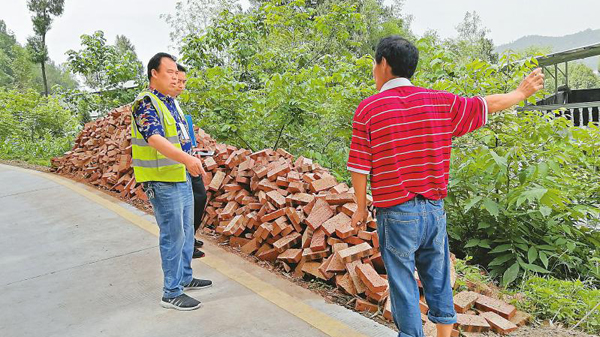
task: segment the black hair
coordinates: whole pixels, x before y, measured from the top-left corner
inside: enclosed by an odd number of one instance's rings
[[[148,79],[150,80],[152,76],[151,70],[159,70],[159,68],[162,58],[169,58],[175,62],[176,62],[176,58],[170,54],[162,52],[159,52],[152,57],[148,63],[147,70]]]
[[[182,65],[178,63],[177,64],[177,68],[179,72],[187,73],[187,69]]]
[[[391,66],[393,75],[410,79],[416,71],[419,55],[418,49],[409,41],[399,36],[393,35],[382,39],[377,46],[375,60],[379,65],[384,57],[390,66]]]

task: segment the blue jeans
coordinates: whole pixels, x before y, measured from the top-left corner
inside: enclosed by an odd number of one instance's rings
[[[192,280],[192,273],[191,262],[193,253],[194,241],[193,213],[194,205],[191,181],[189,174],[187,181],[178,183],[166,182],[144,182],[144,189],[153,207],[156,220],[160,229],[159,242],[164,277],[163,298],[173,298],[183,294],[183,286],[189,284]]]
[[[377,208],[376,213],[381,252],[388,276],[392,309],[394,320],[400,332],[399,337],[424,337],[419,304],[420,295],[417,283],[414,277],[415,266],[424,289],[424,294],[429,308],[428,319],[437,324],[456,324],[456,314],[453,303],[453,293],[450,283],[450,260],[446,227],[446,217],[443,200],[429,200],[417,195],[417,197],[402,204],[387,208]]]

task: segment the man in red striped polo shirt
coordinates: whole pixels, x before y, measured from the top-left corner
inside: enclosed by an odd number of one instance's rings
[[[381,40],[377,48],[373,70],[373,74],[379,93],[362,101],[355,112],[350,153],[347,166],[351,173],[359,210],[352,217],[352,226],[367,219],[366,199],[367,179],[371,175],[371,188],[376,214],[381,251],[388,276],[393,315],[401,337],[423,337],[423,333],[419,304],[419,291],[414,276],[415,266],[422,284],[429,309],[428,317],[437,327],[439,337],[449,337],[456,319],[450,282],[450,266],[445,214],[443,200],[447,194],[452,139],[476,130],[487,123],[488,114],[506,109],[529,97],[542,88],[544,77],[540,69],[534,70],[512,93],[468,98],[445,92],[412,86],[410,79],[415,72],[418,61],[418,49],[408,41],[395,35]]]

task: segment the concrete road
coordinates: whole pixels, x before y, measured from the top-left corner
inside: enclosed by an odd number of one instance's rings
[[[36,336],[171,336],[396,336],[395,332],[343,307],[327,303],[319,296],[208,242],[205,248],[208,257],[192,262],[196,277],[213,279],[214,287],[187,293],[203,302],[203,308],[189,313],[160,308],[162,277],[154,218],[97,190],[54,175],[0,165],[0,337]]]

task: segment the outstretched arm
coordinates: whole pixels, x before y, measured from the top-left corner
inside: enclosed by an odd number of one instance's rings
[[[490,95],[485,97],[488,107],[488,112],[491,113],[507,109],[520,102],[528,98],[544,87],[544,75],[542,72],[541,68],[537,68],[524,79],[516,90],[506,94],[502,94]]]

